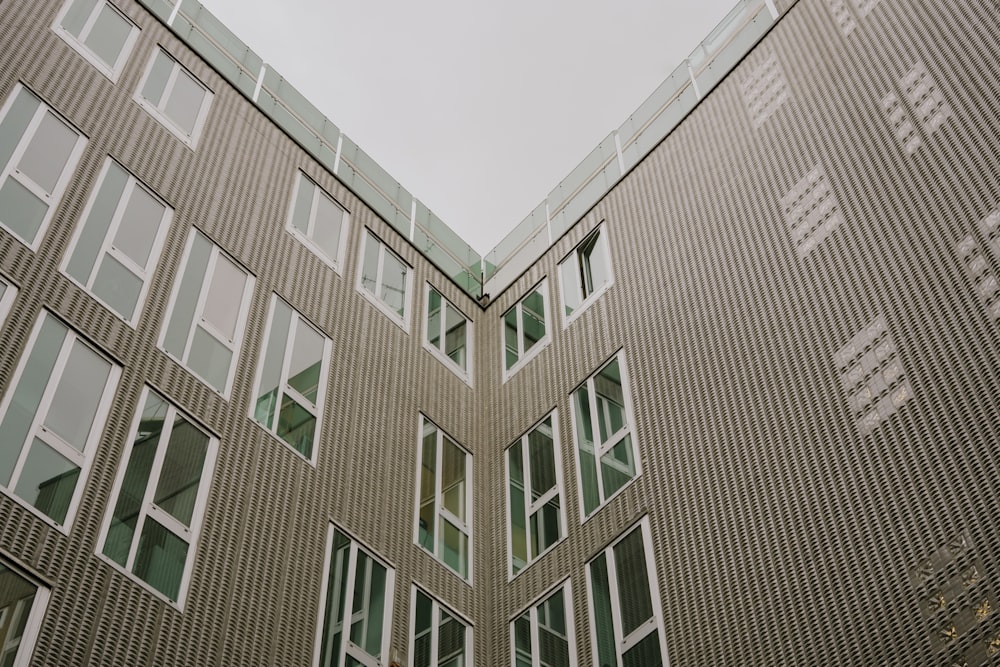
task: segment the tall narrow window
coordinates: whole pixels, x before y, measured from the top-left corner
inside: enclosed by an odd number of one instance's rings
[[[314,663],[317,667],[377,667],[387,664],[386,658],[389,647],[395,572],[336,527],[331,526],[327,544],[326,575],[323,582],[322,601]]]
[[[53,30],[111,81],[116,81],[126,62],[139,33],[139,28],[110,2],[106,0],[67,0],[60,11],[53,26]]]
[[[656,577],[652,566],[650,529],[647,516],[641,523],[600,553],[587,567],[588,587],[591,604],[591,628],[595,667],[611,666],[620,667],[660,667],[667,663],[662,613],[656,591]]]
[[[471,455],[425,417],[422,417],[418,483],[416,542],[465,579],[470,579],[471,505]]]
[[[254,279],[200,232],[196,229],[191,232],[179,276],[175,283],[160,343],[162,348],[219,393],[228,398],[235,365],[241,347]]]
[[[541,350],[550,340],[547,327],[548,316],[547,299],[547,286],[545,280],[531,289],[525,297],[503,315],[504,343],[504,381]]]
[[[553,546],[564,536],[565,514],[562,498],[562,479],[559,449],[556,445],[555,430],[556,413],[551,413],[507,449],[508,504],[511,574],[514,575]]]
[[[307,459],[314,461],[314,445],[320,432],[330,354],[331,342],[283,300],[273,294],[268,326],[258,373],[257,387],[252,414],[253,418]]]
[[[207,499],[218,443],[156,392],[145,387],[140,403],[141,407],[132,426],[131,444],[126,452],[112,495],[116,500],[102,530],[103,555],[178,606],[182,607],[193,564],[193,557]]]
[[[171,56],[161,49],[156,49],[153,57],[148,65],[134,99],[146,110],[183,142],[194,149],[204,124],[212,98],[212,93],[192,74]]]
[[[409,266],[368,230],[366,232],[360,266],[358,288],[364,296],[404,329],[408,331],[409,323],[409,298],[412,273]]]
[[[629,482],[637,476],[639,468],[632,438],[631,409],[623,360],[620,353],[573,392],[572,404],[575,420],[575,431],[584,517],[589,516]]]
[[[446,365],[467,382],[471,382],[471,322],[453,305],[428,283],[426,295],[427,310],[426,314],[424,346]]]
[[[603,226],[596,229],[577,246],[559,265],[561,281],[563,304],[567,323],[597,299],[613,282],[606,231]]]
[[[462,620],[453,612],[419,589],[414,586],[411,613],[412,622],[410,667],[472,667],[472,630],[470,625]]]
[[[14,286],[0,276],[0,326],[1,328],[10,310],[16,296],[17,290]]]
[[[108,157],[70,246],[70,250],[63,262],[62,270],[114,312],[131,324],[136,324],[152,274],[157,263],[172,212],[161,200],[115,161]]]
[[[312,180],[300,171],[297,175],[286,229],[339,273],[341,269],[342,261],[347,238],[348,213]]]
[[[569,581],[554,591],[545,595],[541,601],[533,604],[511,623],[512,667],[575,667],[577,663],[572,617],[572,600]]]
[[[37,584],[25,574],[0,560],[0,665],[14,667],[28,665],[50,594],[49,589]]]
[[[54,112],[27,88],[17,83],[0,113],[0,225],[33,250],[37,250],[43,232],[54,213],[55,208],[69,181],[87,140],[74,128]]]
[[[0,407],[0,482],[6,490],[38,512],[55,525],[69,526],[81,496],[83,484],[97,445],[120,373],[120,368],[96,352],[68,327],[44,311],[33,329],[28,346]]]

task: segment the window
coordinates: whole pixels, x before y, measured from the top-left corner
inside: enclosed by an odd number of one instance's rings
[[[3,278],[0,276],[0,326],[1,328],[10,310],[16,296],[17,289]]]
[[[410,667],[472,667],[472,630],[470,625],[462,620],[453,612],[419,589],[414,586],[411,612],[412,626],[410,654],[411,656]]]
[[[426,301],[427,305],[424,346],[446,365],[454,371],[467,382],[471,384],[471,322],[433,287],[427,284]]]
[[[202,521],[219,441],[204,432],[168,401],[147,387],[143,391],[139,410],[131,429],[131,439],[112,493],[116,501],[102,528],[102,552],[104,556],[166,598],[182,607],[193,564],[193,556]]]
[[[336,527],[331,526],[327,543],[325,573],[321,593],[321,608],[314,663],[317,667],[378,667],[387,664],[395,573]],[[344,632],[345,626],[350,628],[346,637]]]
[[[320,431],[330,355],[331,342],[278,296],[273,294],[268,326],[263,345],[263,352],[257,375],[255,400],[251,417],[307,459],[314,461],[314,444]]]
[[[573,625],[571,616],[572,602],[569,581],[552,592],[545,595],[541,601],[533,604],[511,623],[512,667],[575,667],[577,663]]]
[[[157,263],[172,212],[161,200],[116,162],[108,158],[72,240],[69,252],[63,262],[62,270],[109,308],[132,325],[136,324],[151,276]]]
[[[71,177],[73,170],[83,151],[86,139],[26,88],[18,83],[0,113],[0,166],[0,225],[33,250],[37,250],[42,233],[54,214],[54,210]]]
[[[565,309],[566,323],[571,321],[611,285],[613,281],[606,233],[603,226],[596,229],[575,248],[559,265],[562,290],[563,305]]]
[[[349,214],[311,179],[300,171],[296,179],[288,221],[286,227],[298,240],[308,247],[335,270],[339,273],[346,244]]]
[[[196,78],[166,52],[158,48],[146,69],[135,98],[140,105],[187,145],[194,148],[204,124],[212,98],[212,93]]]
[[[418,477],[418,496],[416,542],[465,579],[470,579],[471,503],[471,455],[425,417],[421,417],[422,423]]]
[[[5,489],[56,525],[68,528],[81,496],[83,484],[97,445],[121,370],[95,351],[65,325],[44,311],[33,329],[27,348],[0,407],[0,483]]]
[[[595,667],[611,666],[622,667],[660,667],[667,663],[662,614],[656,594],[656,578],[652,566],[651,538],[648,518],[644,518],[640,525],[605,549],[587,565],[588,589],[591,605],[591,628]]]
[[[552,413],[540,422],[507,449],[508,510],[511,575],[515,575],[558,542],[564,535],[565,518],[562,500],[562,479],[560,458],[555,436],[556,414]]]
[[[410,267],[381,241],[366,229],[362,260],[360,266],[358,288],[365,297],[384,312],[407,332],[409,325],[409,297],[412,274]]]
[[[49,589],[41,586],[0,559],[0,666],[22,667],[29,664],[33,647],[38,634],[50,593]]]
[[[53,26],[54,31],[112,82],[116,81],[126,62],[139,33],[139,28],[112,4],[106,0],[68,0],[60,11]]]
[[[254,279],[199,231],[195,229],[190,234],[178,279],[175,283],[160,344],[163,349],[223,396],[228,397],[235,365],[233,360],[239,355]]]
[[[547,288],[545,280],[536,286],[512,308],[505,313],[503,317],[505,356],[504,361],[504,381],[538,353],[550,341],[546,324],[549,318],[546,298]]]
[[[573,392],[572,404],[575,420],[575,430],[584,516],[589,516],[639,474],[631,433],[631,408],[622,358],[619,354]]]

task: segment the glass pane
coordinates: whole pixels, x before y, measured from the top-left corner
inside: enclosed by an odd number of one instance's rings
[[[578,260],[575,252],[561,264],[559,266],[562,289],[563,305],[565,309],[565,314],[569,315],[578,308],[582,300],[578,271]]]
[[[609,267],[607,263],[606,254],[607,243],[606,237],[599,231],[590,238],[581,248],[579,253],[581,266],[581,274],[584,286],[584,291],[587,296],[604,286],[610,279]]]
[[[213,325],[218,332],[231,342],[234,340],[245,288],[247,281],[247,274],[223,254],[218,251],[209,289],[202,313],[203,319]]]
[[[316,417],[293,400],[290,396],[285,396],[283,400],[276,430],[279,437],[307,458],[311,458],[315,435]]]
[[[15,488],[16,494],[59,524],[64,522],[80,473],[80,468],[40,440],[35,437]]]
[[[438,662],[439,666],[464,665],[465,635],[466,628],[463,624],[446,612],[442,611],[438,634],[439,645]]]
[[[574,411],[576,422],[575,432],[580,460],[580,472],[585,514],[591,513],[601,502],[594,451],[593,434],[590,416],[589,393],[586,384],[574,392]]]
[[[601,471],[605,497],[609,497],[633,478],[636,473],[630,436],[626,436],[601,458]]]
[[[538,607],[538,611],[540,627],[544,628],[550,632],[565,637],[567,627],[565,615],[565,602],[564,597],[565,593],[564,589],[560,589],[541,604]]]
[[[78,39],[87,20],[93,12],[98,0],[75,0],[71,5],[63,19],[62,18],[61,26]]]
[[[131,259],[141,268],[147,267],[151,251],[166,208],[145,189],[135,184],[131,192],[124,214],[112,245]]]
[[[466,370],[466,339],[467,321],[461,313],[446,303],[445,308],[446,317],[445,354],[461,368]]]
[[[642,531],[637,528],[613,548],[614,554],[618,592],[620,599],[623,633],[626,637],[653,616],[653,611],[647,573]]]
[[[112,219],[122,199],[129,176],[116,162],[109,161],[107,170],[92,201],[91,207],[80,234],[67,267],[67,272],[85,286],[90,286],[90,278],[102,246],[107,236]]]
[[[627,425],[624,407],[624,397],[619,362],[617,358],[602,369],[594,379],[594,385],[596,396],[599,428],[602,444],[606,443],[616,434]]]
[[[189,358],[189,368],[220,392],[224,392],[230,369],[232,355],[232,351],[200,327],[196,327]]]
[[[182,69],[178,69],[173,88],[171,90],[163,110],[166,116],[172,120],[185,134],[189,135],[193,133],[201,108],[206,91],[192,76]]]
[[[317,399],[325,342],[325,338],[300,318],[298,319],[291,359],[289,365],[289,375],[288,384],[315,406]]]
[[[617,649],[615,640],[606,556],[602,553],[599,557],[590,563],[589,572],[593,596],[591,611],[596,629],[597,650],[599,662],[603,665],[618,665]]]
[[[532,658],[532,652],[530,630],[530,618],[529,613],[526,613],[516,619],[514,623],[514,637],[515,667],[533,667]]]
[[[136,309],[143,283],[141,279],[110,255],[106,255],[94,279],[93,288],[94,294],[121,316],[128,320],[132,319]]]
[[[273,429],[275,425],[274,420],[278,412],[279,388],[287,344],[288,334],[293,310],[282,300],[276,298],[274,305],[261,371],[261,375],[257,391],[255,411],[255,419],[268,428]]]
[[[133,569],[134,573],[173,601],[177,600],[187,555],[188,544],[153,520],[147,518],[144,524]]]
[[[414,623],[414,648],[413,663],[414,667],[432,667],[431,625],[433,618],[433,602],[421,592],[416,591],[416,605]]]
[[[431,552],[435,552],[436,504],[435,488],[436,476],[436,454],[437,430],[430,422],[425,422],[422,446],[422,463],[420,479],[419,535],[420,545]]]
[[[190,252],[180,280],[176,298],[164,338],[164,348],[178,359],[183,358],[187,341],[191,328],[195,310],[206,276],[207,267],[212,248],[211,242],[201,234],[194,230]]]
[[[40,100],[25,88],[21,88],[5,115],[0,122],[0,167],[6,167],[15,149],[22,139],[26,129],[40,105]]]
[[[357,556],[357,562],[355,582],[355,603],[352,610],[351,641],[371,656],[376,658],[380,657],[383,634],[382,626],[385,608],[386,568],[359,550]]]
[[[0,608],[9,613],[4,616],[5,626],[0,637],[0,644],[4,651],[0,656],[4,664],[12,665],[18,653],[28,653],[19,649],[30,612],[33,606],[37,587],[0,562]],[[20,616],[12,619],[12,614],[19,612]]]
[[[132,24],[105,3],[101,9],[96,23],[85,41],[86,45],[105,63],[111,68],[115,66],[132,29]]]
[[[319,193],[317,204],[316,217],[312,235],[313,240],[330,259],[334,260],[338,258],[344,211],[323,193]]]
[[[556,466],[553,439],[551,435],[551,418],[549,418],[528,434],[529,467],[531,474],[531,500],[534,501],[556,486]]]
[[[149,392],[133,443],[132,449],[103,550],[104,554],[122,566],[125,566],[145,493],[147,488],[152,467],[169,406],[158,395]]]
[[[74,341],[68,360],[58,381],[58,385],[44,420],[45,426],[78,451],[83,452],[94,424],[95,418],[111,369],[111,364],[78,341]]]
[[[0,190],[0,221],[14,234],[29,244],[34,243],[48,209],[48,205],[32,193],[24,186],[13,178],[8,176]]]
[[[49,382],[55,362],[67,333],[66,327],[52,317],[46,316],[28,356],[24,369],[18,380],[11,400],[0,424],[0,483],[9,487],[14,467],[27,440],[42,396]]]
[[[466,520],[466,453],[449,439],[446,436],[443,440],[442,477],[442,506],[462,521]]]
[[[505,369],[508,370],[516,363],[519,357],[518,336],[517,308],[508,311],[504,317],[505,364]]]
[[[555,496],[541,508],[531,516],[531,536],[532,558],[536,557],[559,540],[560,536],[560,514],[559,497]]]
[[[509,508],[510,515],[512,559],[512,570],[515,574],[527,564],[528,554],[526,516],[527,512],[522,469],[522,453],[521,444],[519,441],[508,450],[510,507]]]
[[[142,96],[151,102],[155,107],[159,107],[161,99],[171,72],[176,63],[165,53],[161,50],[158,50],[154,59],[153,65],[142,89]]]
[[[442,547],[443,551],[440,555],[444,563],[465,578],[468,573],[468,536],[448,521],[442,519]]]
[[[372,295],[376,295],[376,288],[379,252],[382,243],[368,232],[365,243],[362,270],[362,287]]]
[[[50,112],[46,112],[43,117],[18,165],[18,169],[42,188],[45,193],[51,195],[66,167],[71,154],[79,136],[77,132],[72,129]]]
[[[427,325],[427,341],[436,349],[441,349],[441,310],[442,296],[435,290],[431,288],[428,292]]]
[[[296,193],[292,213],[291,222],[292,226],[305,236],[309,237],[309,223],[315,187],[311,180],[305,177],[300,173],[298,176]]]
[[[382,286],[380,298],[402,318],[404,311],[407,266],[387,250],[384,254],[382,281]]]
[[[523,348],[525,352],[529,350],[546,335],[544,312],[544,297],[540,291],[534,291],[521,303],[523,326]]]
[[[154,496],[154,503],[185,526],[190,527],[208,450],[209,438],[201,431],[179,415],[174,421],[160,475]]]
[[[328,583],[319,661],[320,667],[331,667],[338,665],[343,635],[343,624],[345,612],[346,588],[348,576],[350,541],[340,531],[335,530]]]
[[[622,662],[622,667],[662,667],[663,664],[658,637],[658,633],[654,630],[624,654]]]

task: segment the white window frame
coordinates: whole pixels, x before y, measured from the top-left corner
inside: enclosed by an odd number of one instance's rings
[[[204,428],[202,424],[184,411],[177,407],[177,403],[162,392],[147,385],[142,389],[129,432],[125,453],[120,461],[96,547],[96,556],[157,597],[178,609],[183,610],[194,566],[195,556],[207,506],[220,440]],[[153,391],[169,406],[161,436],[162,446],[158,447],[151,467],[125,568],[104,554],[105,544],[127,470],[134,451],[134,444],[148,396]],[[187,528],[167,512],[157,507],[153,501],[165,458],[170,434],[174,425],[174,419],[178,414],[209,438],[198,492],[192,512],[191,527]],[[173,601],[153,586],[132,572],[146,518],[150,518],[176,537],[189,544],[177,600]]]
[[[203,82],[164,48],[157,46],[147,64],[138,86],[132,99],[158,121],[176,137],[186,145],[193,149],[196,147],[207,118],[214,94]],[[204,96],[190,136],[170,118],[161,108],[169,97],[182,70],[204,90]],[[160,100],[156,102],[146,99],[142,93],[159,53],[163,54],[174,63]]]
[[[413,540],[415,544],[432,556],[448,570],[471,585],[473,580],[473,534],[472,453],[421,412],[418,424],[418,436],[415,505]],[[421,544],[419,532],[423,452],[424,440],[423,431],[425,422],[432,425],[436,429],[435,468],[435,543],[432,551]],[[464,504],[468,520],[461,520],[443,506],[444,492],[442,486],[444,437],[450,441],[465,454],[465,493]],[[446,521],[465,535],[468,539],[468,576],[464,577],[444,561],[442,555],[437,553],[442,521]]]
[[[431,594],[424,588],[414,583],[411,589],[410,612],[410,620],[408,636],[408,665],[412,666],[414,656],[417,595],[418,591],[430,600],[432,604],[431,641],[431,665],[438,665],[442,662],[438,654],[438,635],[442,610],[465,626],[465,636],[464,640],[465,652],[465,658],[463,667],[473,667],[474,652],[473,639],[474,626],[467,618],[441,602],[436,596]]]
[[[517,667],[517,656],[515,626],[516,621],[527,612],[530,616],[531,639],[533,660],[532,667],[548,667],[540,662],[540,650],[538,607],[545,603],[555,595],[561,593],[564,597],[564,608],[568,616],[564,620],[567,629],[566,640],[567,638],[570,665],[578,665],[575,632],[575,625],[573,617],[573,602],[571,581],[568,577],[549,588],[511,618],[509,625],[510,657],[510,667]]]
[[[20,446],[20,451],[13,469],[9,486],[0,486],[0,490],[46,523],[65,534],[69,534],[79,506],[99,441],[104,431],[121,374],[121,367],[62,320],[43,308],[37,319],[0,404],[0,421],[5,417],[45,321],[50,317],[67,329],[25,440]],[[44,423],[71,352],[76,340],[109,363],[110,368],[93,421],[82,452],[45,427]],[[60,524],[17,494],[15,490],[35,437],[81,469],[67,512],[65,521]]]
[[[356,286],[357,291],[369,302],[377,308],[405,332],[409,334],[409,329],[412,310],[411,304],[413,287],[413,267],[394,251],[372,231],[366,228],[364,238],[361,244],[361,252],[358,263]],[[363,285],[365,251],[367,244],[373,241],[379,243],[378,264],[376,278],[376,289],[381,288],[384,263],[386,253],[390,253],[401,263],[407,267],[405,282],[403,304],[403,316],[401,317],[376,295],[369,292]]]
[[[424,330],[422,339],[423,347],[469,386],[473,386],[472,378],[473,358],[473,322],[439,290],[438,290],[428,282],[425,286],[424,295]],[[441,350],[430,343],[429,315],[428,311],[430,300],[430,294],[432,290],[440,296],[442,307],[440,313],[440,329],[438,333],[443,345],[446,339],[447,329],[447,307],[451,308],[464,318],[466,325],[465,347],[466,363],[467,368],[463,369]]]
[[[11,177],[49,206],[33,239],[24,239],[0,220],[0,228],[33,251],[37,251],[80,159],[88,140],[83,133],[48,104],[38,95],[21,83],[16,83],[0,111],[0,120],[4,119],[22,91],[38,100],[39,105],[17,144],[9,160],[0,173],[0,187]],[[50,113],[60,122],[77,134],[77,140],[51,194],[47,194],[25,174],[15,168],[27,149],[46,113]]]
[[[501,360],[502,382],[505,383],[549,345],[552,339],[552,322],[550,302],[550,296],[547,279],[543,279],[526,291],[516,304],[502,314],[500,319],[501,335]],[[543,316],[545,320],[545,335],[540,339],[527,351],[523,350],[524,315],[523,310],[523,305],[526,299],[536,291],[541,294],[543,301]],[[506,365],[506,327],[505,318],[512,310],[516,310],[518,326],[517,336],[518,342],[518,360],[507,370]]]
[[[8,279],[4,275],[0,274],[0,282],[3,286],[4,290],[0,299],[0,328],[2,328],[14,302],[18,291],[17,287]]]
[[[142,314],[152,277],[156,270],[173,215],[173,208],[122,165],[109,156],[105,161],[90,197],[76,226],[70,243],[60,265],[60,271],[71,281],[83,289],[111,313],[135,328]],[[112,163],[124,170],[128,176],[125,188],[115,210],[108,230],[86,284],[80,282],[68,272],[68,266],[86,225]],[[115,247],[113,242],[119,228],[131,195],[139,187],[165,207],[149,255],[148,268],[140,267],[129,257]],[[91,290],[100,266],[106,255],[110,256],[142,281],[134,312],[131,319],[124,317]]]
[[[590,566],[598,558],[605,557],[607,564],[613,631],[616,643],[616,657],[620,666],[623,654],[655,631],[658,635],[663,667],[668,667],[670,663],[667,651],[662,607],[658,587],[649,518],[647,514],[638,522],[624,531],[594,557],[588,560],[585,567],[585,575],[589,607],[589,625],[594,667],[600,667],[597,637],[597,626],[594,612],[595,602]],[[653,616],[627,637],[623,637],[621,601],[618,589],[617,565],[614,554],[614,547],[633,534],[636,530],[640,530],[642,535],[648,587]]]
[[[196,228],[192,228],[188,236],[180,265],[174,281],[166,313],[158,339],[158,348],[211,390],[228,400],[229,399],[246,329],[251,299],[255,284],[255,277],[208,236]],[[219,254],[223,255],[245,273],[247,278],[235,330],[234,338],[231,342],[204,318],[203,311]],[[183,358],[178,358],[165,349],[165,339],[174,311],[188,263],[195,238],[200,233],[212,246],[209,259],[201,285],[201,290],[197,299],[192,322],[187,334]],[[195,332],[199,326],[207,333],[232,351],[233,355],[231,361],[224,390],[221,392],[214,387],[195,370],[188,365],[188,361]]]
[[[590,232],[559,262],[558,269],[560,288],[560,312],[563,322],[563,329],[565,329],[602,296],[614,283],[614,272],[611,259],[610,244],[607,229],[607,225],[602,222]],[[575,264],[575,274],[580,274],[580,261],[579,250],[597,235],[597,246],[594,251],[602,254],[608,270],[608,280],[600,286],[594,288],[592,292],[584,297],[581,290],[581,301],[570,315],[565,314],[566,292],[569,287],[565,283],[563,267],[568,261]],[[581,286],[577,284],[576,287],[582,290]]]
[[[287,231],[338,274],[342,273],[350,226],[350,212],[328,192],[302,170],[298,170],[296,179],[294,184],[285,227]],[[316,224],[316,218],[320,197],[325,197],[337,207],[343,211],[339,244],[335,258],[329,255],[313,241],[311,236]],[[292,224],[300,187],[304,179],[310,181],[315,189],[310,209],[308,225],[309,234],[304,234]]]
[[[631,383],[623,351],[619,350],[605,361],[581,383],[570,392],[570,399],[578,480],[578,498],[581,514],[581,524],[596,515],[615,498],[633,484],[642,474],[642,465],[635,430],[634,415],[631,396]],[[587,386],[590,410],[590,414],[595,418],[598,413],[595,385],[594,381],[597,375],[617,359],[621,375],[624,404],[623,409],[627,421],[625,425],[609,442],[602,445],[598,441],[599,427],[597,419],[592,419],[592,429],[594,437],[594,457],[599,495],[601,499],[597,506],[587,515],[585,506],[582,469],[583,463],[580,453],[582,434],[578,432],[579,418],[574,394],[582,387]],[[604,481],[601,472],[601,459],[627,436],[631,436],[632,455],[635,463],[635,473],[631,479],[611,494],[607,495],[604,489]]]
[[[12,667],[28,667],[36,643],[51,594],[50,588],[42,583],[36,578],[5,556],[0,562],[9,570],[36,587],[32,606],[25,613],[23,600],[18,601],[13,612],[14,616],[9,622],[11,626],[16,626],[22,614],[27,613],[28,617],[21,635],[14,643],[9,638],[0,648],[0,659],[4,658],[10,650],[15,650],[15,658]],[[0,614],[0,625],[6,620],[6,607]]]
[[[504,450],[505,491],[506,495],[507,525],[508,582],[521,574],[565,539],[568,533],[568,524],[561,455],[561,448],[558,435],[559,425],[557,410],[553,409],[550,413],[539,420]],[[548,491],[535,501],[530,499],[530,456],[528,451],[529,435],[542,426],[547,419],[551,419],[553,456],[555,468],[556,486]],[[519,442],[521,446],[522,471],[525,481],[525,521],[527,544],[527,560],[517,573],[513,573],[513,538],[510,487],[510,449]],[[532,559],[530,550],[530,517],[541,510],[554,497],[560,497],[559,510],[560,534],[558,539]]]
[[[261,351],[254,380],[254,388],[249,410],[249,416],[252,421],[269,433],[269,435],[300,457],[315,466],[322,432],[325,403],[332,349],[332,341],[323,330],[309,322],[298,310],[275,293],[272,293],[269,305],[266,328],[261,347]],[[289,325],[280,375],[278,405],[280,410],[281,396],[290,395],[297,405],[313,413],[316,419],[315,436],[312,447],[311,456],[307,457],[279,437],[273,429],[257,420],[256,415],[256,403],[260,393],[260,387],[266,355],[273,330],[274,316],[278,300],[283,301],[293,313]],[[295,334],[299,326],[306,326],[312,329],[324,339],[323,354],[318,384],[316,404],[312,405],[302,394],[288,384],[290,365],[295,339]]]
[[[395,591],[395,568],[349,532],[332,522],[328,529],[319,598],[319,609],[312,665],[316,667],[320,664],[323,632],[325,624],[326,605],[332,562],[334,534],[339,531],[350,540],[347,582],[343,583],[345,606],[345,619],[354,619],[358,613],[353,608],[353,593],[355,586],[356,568],[358,552],[362,551],[367,557],[383,566],[386,570],[386,579],[382,625],[382,643],[380,651],[382,662],[375,660],[365,651],[350,641],[350,630],[342,631],[342,643],[338,659],[335,664],[344,665],[347,655],[368,667],[382,667],[389,659],[393,607]]]
[[[126,15],[109,0],[100,0],[95,6],[83,27],[79,38],[73,35],[62,26],[62,22],[72,6],[80,0],[66,0],[56,17],[51,29],[73,49],[113,83],[117,81],[127,61],[138,38],[140,28]],[[105,5],[130,24],[132,28],[115,63],[109,65],[103,61],[84,43],[93,29],[101,10]]]

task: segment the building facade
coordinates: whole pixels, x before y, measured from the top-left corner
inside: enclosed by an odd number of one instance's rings
[[[192,28],[201,7],[158,0],[5,1],[0,11],[0,665],[425,665],[1000,664],[1000,155],[1000,16],[990,0],[804,0],[743,5],[772,16],[723,71],[702,68],[712,88],[691,87],[691,107],[628,168],[619,147],[617,179],[504,283],[443,266],[432,238],[413,233],[421,211],[414,199],[408,225],[383,211],[388,189],[358,176],[364,156],[333,131],[315,141],[288,130],[263,65],[256,80],[213,60],[212,53],[239,50]]]

